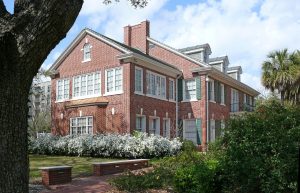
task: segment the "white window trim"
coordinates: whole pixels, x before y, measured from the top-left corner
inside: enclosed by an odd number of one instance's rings
[[[135,66],[135,73],[137,68],[137,70],[141,70],[141,91],[136,91],[136,89],[134,93],[137,94],[139,94],[143,95],[144,88],[143,87],[143,69],[140,67]],[[136,72],[135,75],[136,77]]]
[[[165,92],[164,90],[165,96],[157,95],[155,95],[148,93],[147,94],[148,90],[146,91],[146,96],[159,99],[168,101],[167,99],[166,92],[167,84],[167,80],[166,76],[164,76],[160,74],[153,72],[149,70],[146,70],[146,76],[148,72],[151,76],[152,73],[155,77],[155,83],[156,81],[156,76],[160,76],[158,77],[165,79]],[[147,81],[146,84],[148,84]],[[151,80],[150,81],[151,83]]]
[[[196,86],[195,84],[196,88],[195,90],[196,94],[195,97],[197,98],[190,99],[186,99],[186,94],[185,85],[186,81],[188,81],[193,80],[195,83],[196,84],[196,80],[194,79],[186,79],[182,81],[183,87],[182,86],[183,90],[183,100],[180,102],[189,102],[198,101],[197,96],[197,84]]]
[[[215,90],[214,85],[214,81],[215,80],[211,79],[209,81],[211,84],[211,92],[208,94],[213,96],[211,96],[209,101],[215,103],[216,103],[215,100],[215,92],[214,88]]]
[[[169,129],[167,131],[169,132],[166,132],[166,134],[165,138],[166,138],[170,139],[171,137],[171,119],[169,118],[163,118],[163,135],[164,133],[164,121],[168,121],[168,125]]]
[[[160,136],[160,117],[156,116],[149,116],[149,135],[150,133],[150,123],[153,119],[157,119],[158,120],[157,125],[158,123],[158,126],[155,131],[154,135]]]
[[[147,120],[145,115],[136,114],[136,118],[139,117],[140,117],[144,118],[144,122],[142,123],[143,127],[141,130],[141,132],[145,132],[146,134],[146,122]],[[137,128],[135,128],[135,131],[137,131]],[[136,126],[135,125],[135,127],[136,127]]]
[[[225,93],[225,85],[221,83],[220,86],[221,84],[221,105],[224,105],[225,107],[225,102],[226,98]]]
[[[97,72],[95,72],[84,74],[77,75],[73,77],[72,82],[72,99],[70,100],[75,100],[91,98],[97,97],[101,96],[101,86],[102,88],[101,81],[101,71],[95,71]],[[76,97],[74,96],[75,80],[76,77],[80,77],[80,85],[79,94],[81,94],[81,78],[82,76],[86,76],[86,87],[87,89],[87,84],[88,80],[87,79],[88,75],[93,75],[93,93],[95,90],[95,74],[97,73],[99,72],[100,86],[100,92],[97,94],[87,95],[87,92],[85,96],[76,96]]]
[[[63,102],[65,101],[69,101],[70,99],[70,79],[68,78],[63,78],[65,79],[60,79],[56,80],[56,99],[55,103]],[[63,90],[62,97],[63,95],[62,99],[58,100],[57,97],[58,99],[58,81],[61,81],[59,80],[63,81]],[[65,88],[64,81],[69,81],[69,93],[68,98],[64,98],[64,96],[65,92],[64,94]]]
[[[124,78],[123,73],[123,67],[117,67],[113,68],[105,69],[105,93],[104,91],[105,95],[104,93],[103,96],[107,96],[114,95],[122,94],[124,93],[123,89],[124,87],[123,76]],[[122,79],[121,78],[122,82],[122,85],[121,90],[113,91],[107,92],[107,71],[112,70],[114,71],[114,75],[113,82],[114,90],[115,88],[115,70],[117,69],[121,69]]]
[[[173,94],[172,92],[173,99],[170,99],[170,92],[169,93],[169,98],[168,96],[169,100],[170,101],[174,101],[175,103],[175,97],[176,99],[175,92],[175,80],[171,78],[169,78],[169,82],[168,86],[170,86],[170,81],[173,81]],[[169,90],[170,91],[170,87]]]
[[[93,46],[89,43],[87,42],[83,45],[88,44],[89,44],[90,52],[90,58],[88,59],[84,59],[82,60],[82,64],[83,63],[91,61],[91,49]],[[84,53],[85,55],[84,50],[84,45],[83,48],[81,50],[83,53],[83,58],[84,58]]]
[[[198,132],[197,130],[196,119],[184,119],[183,122],[183,139],[186,139],[186,122],[189,121],[195,121],[195,129],[196,135],[198,135],[197,131]]]
[[[83,116],[81,117],[73,117],[69,119],[69,131],[70,135],[73,135],[72,130],[72,119],[76,119],[76,126],[78,123],[78,118],[86,118],[86,131],[88,131],[88,125],[89,127],[88,122],[88,118],[92,118],[92,126],[91,124],[92,128],[92,133],[89,134],[93,134],[94,132],[94,120],[93,116]],[[86,134],[88,134],[87,132]]]
[[[209,126],[210,131],[209,142],[212,142],[216,140],[216,129],[215,120],[214,119],[210,119],[210,128]],[[214,130],[214,133],[211,132]],[[212,135],[213,134],[215,135]]]

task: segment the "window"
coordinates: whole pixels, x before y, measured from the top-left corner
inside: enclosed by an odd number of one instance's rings
[[[168,118],[164,118],[163,121],[163,137],[168,138],[170,138],[170,119]]]
[[[231,112],[238,112],[239,110],[239,94],[237,90],[233,89],[231,89]]]
[[[224,84],[220,84],[221,100],[221,104],[225,104],[225,93]]]
[[[209,82],[208,80],[208,93],[209,91],[208,96],[208,100],[213,101],[215,101],[215,96],[214,89],[215,91],[214,86],[214,80],[210,80]]]
[[[69,79],[61,79],[63,80],[58,80],[57,83],[57,96],[56,100],[59,101],[66,99],[69,99]]]
[[[195,100],[196,98],[196,82],[193,78],[193,80],[185,80],[184,83],[184,89],[185,93],[184,97],[185,95],[184,99],[187,100]]]
[[[160,98],[166,98],[166,77],[159,75],[149,71],[147,71],[147,94],[149,94],[153,96],[156,96]]]
[[[210,134],[209,137],[210,135],[210,142],[211,142],[215,141],[216,135],[215,121],[216,120],[212,119],[210,121],[210,132],[209,130]]]
[[[122,68],[118,67],[120,68],[115,68],[106,70],[106,94],[118,94],[122,92],[122,86],[123,79],[122,72]]]
[[[137,115],[136,118],[136,131],[143,132],[147,131],[146,130],[146,118],[145,116]]]
[[[91,59],[91,45],[89,43],[85,43],[87,44],[84,44],[83,49],[83,61],[90,61]]]
[[[95,73],[81,75],[74,77],[73,82],[73,97],[75,98],[95,96],[99,96],[101,94],[100,91],[101,87],[100,72],[93,72]]]
[[[184,139],[192,141],[195,144],[197,144],[197,135],[196,124],[196,120],[192,119],[193,120],[184,120],[184,135],[183,137]]]
[[[135,92],[139,93],[143,93],[143,70],[140,68],[136,67],[135,70]]]
[[[174,84],[174,80],[170,79],[169,82],[169,99],[171,100],[175,100],[175,93],[174,90],[175,92],[174,86],[175,88]]]
[[[70,134],[92,134],[93,132],[93,117],[91,116],[87,116],[89,117],[81,117],[71,118],[70,121]]]
[[[160,134],[160,119],[156,117],[151,117],[149,120],[149,134],[161,135]]]

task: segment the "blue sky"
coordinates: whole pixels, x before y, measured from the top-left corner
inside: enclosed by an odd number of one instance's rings
[[[287,48],[292,51],[300,48],[300,4],[299,0],[287,0],[283,1],[273,0],[164,0],[150,0],[148,6],[143,9],[133,9],[126,0],[122,0],[118,3],[113,3],[107,6],[102,4],[102,0],[85,0],[82,10],[74,25],[68,33],[66,38],[59,43],[44,62],[43,67],[49,67],[83,28],[88,27],[110,37],[122,42],[123,40],[123,26],[136,24],[146,19],[150,21],[151,25],[151,37],[174,47],[179,48],[206,43],[210,44],[212,51],[211,57],[215,57],[224,55],[228,55],[231,66],[240,65],[243,69],[242,81],[261,92],[264,92],[260,83],[261,69],[260,71],[261,63],[266,59],[266,55],[271,51],[279,49]],[[13,0],[3,0],[8,8],[11,12],[13,8]]]

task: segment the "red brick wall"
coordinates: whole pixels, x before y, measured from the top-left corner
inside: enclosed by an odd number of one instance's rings
[[[129,80],[130,82],[129,74],[130,64],[120,64],[120,63],[116,56],[121,54],[122,52],[95,38],[89,35],[87,35],[74,49],[66,58],[58,68],[59,74],[51,81],[52,87],[51,105],[52,111],[52,133],[64,135],[69,133],[70,123],[70,118],[79,116],[79,111],[82,111],[82,116],[93,115],[94,132],[101,132],[105,130],[109,132],[116,132],[125,133],[129,131],[130,120],[129,115],[129,93],[130,87]],[[70,78],[70,99],[72,95],[72,91],[73,77],[77,75],[89,73],[90,72],[101,71],[101,94],[105,94],[105,69],[113,68],[114,67],[123,66],[123,94],[108,96],[101,96],[108,100],[108,105],[105,107],[83,107],[66,109],[65,105],[69,102],[56,102],[56,81],[62,78]],[[91,61],[82,63],[83,55],[82,48],[86,41],[86,37],[91,45]],[[115,115],[112,115],[112,108],[115,108]],[[61,113],[65,114],[64,115],[61,121]]]

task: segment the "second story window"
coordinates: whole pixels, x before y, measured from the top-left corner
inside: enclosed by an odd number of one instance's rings
[[[101,87],[100,72],[95,72],[93,73],[81,75],[74,77],[73,82],[73,97],[76,98],[84,97],[97,96],[101,94],[100,89]]]
[[[62,79],[57,81],[56,97],[56,98],[57,101],[61,101],[67,99],[69,99],[69,79]]]
[[[90,61],[91,59],[91,45],[89,43],[85,43],[87,44],[84,44],[83,49],[83,61]]]
[[[106,70],[106,94],[117,94],[122,92],[123,86],[123,75],[122,68],[120,67],[117,68],[109,69]]]
[[[136,67],[135,70],[135,92],[139,93],[143,93],[143,72],[142,68]]]
[[[193,100],[197,99],[196,96],[196,83],[195,79],[191,79],[193,80],[185,80],[184,83],[184,99],[187,100]]]
[[[225,104],[225,89],[224,84],[220,84],[221,100],[221,104]]]
[[[209,82],[208,80],[208,100],[213,101],[215,101],[215,91],[214,84],[214,80],[210,80]]]
[[[238,112],[239,110],[239,94],[237,90],[233,89],[231,89],[231,112]]]
[[[159,75],[155,73],[148,71],[147,74],[147,94],[161,98],[166,98],[166,77],[164,76]]]
[[[174,80],[173,79],[169,79],[169,99],[171,100],[175,100],[174,84]]]

